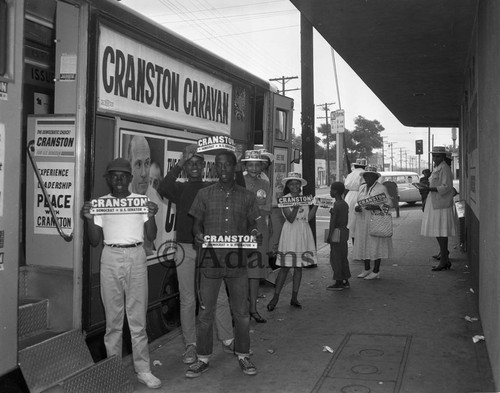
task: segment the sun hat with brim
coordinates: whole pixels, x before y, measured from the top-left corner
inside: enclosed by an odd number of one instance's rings
[[[445,147],[443,146],[434,146],[431,152],[432,155],[439,155],[441,154],[446,156],[447,152],[448,153]]]
[[[259,149],[261,156],[262,157],[266,158],[271,162],[275,161],[274,160],[274,155],[266,150],[267,149]]]
[[[125,172],[131,174],[132,172],[131,165],[129,161],[125,159],[120,157],[115,159],[108,164],[106,168],[106,175],[114,171]]]
[[[301,186],[303,187],[307,185],[308,184],[306,180],[302,178],[302,176],[300,173],[296,172],[289,172],[287,177],[286,177],[282,180],[282,184],[286,187],[286,183],[291,180],[296,180],[301,182]]]
[[[378,171],[374,168],[369,166],[361,173],[360,172],[360,176],[364,177],[367,174],[371,174],[369,173],[376,175],[378,179],[381,175],[381,173],[377,172]]]
[[[265,159],[261,157],[261,152],[258,150],[249,150],[245,151],[245,158],[244,158],[240,161],[244,162],[248,162],[252,161],[257,162],[265,162]]]

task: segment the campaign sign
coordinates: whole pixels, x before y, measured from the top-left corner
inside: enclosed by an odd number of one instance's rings
[[[320,197],[315,197],[314,204],[319,206],[323,208],[333,208],[334,203],[334,199],[330,198]]]
[[[364,207],[368,205],[381,205],[387,203],[387,197],[385,193],[379,193],[381,194],[374,195],[358,201],[358,205],[361,207]]]
[[[257,242],[255,236],[251,235],[204,235],[204,243],[202,244],[202,248],[234,248],[253,249],[257,249]]]
[[[288,207],[308,205],[313,204],[313,196],[298,196],[296,197],[289,196],[285,197],[279,197],[278,200],[278,207],[282,208],[284,207]]]
[[[236,146],[235,145],[234,139],[227,136],[212,136],[203,138],[198,140],[197,152],[201,152],[200,153],[213,150],[223,149],[233,151],[235,151]]]
[[[147,214],[149,210],[147,205],[148,199],[147,197],[129,197],[125,198],[99,198],[91,200],[91,205],[90,214],[96,215],[115,214]]]

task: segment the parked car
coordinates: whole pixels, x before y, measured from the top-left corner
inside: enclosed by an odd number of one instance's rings
[[[378,181],[382,184],[387,181],[391,181],[397,184],[399,196],[399,201],[410,204],[414,204],[417,202],[421,202],[421,196],[419,191],[417,187],[412,184],[419,182],[419,176],[416,172],[402,171],[388,171],[386,172],[380,172],[381,176]]]

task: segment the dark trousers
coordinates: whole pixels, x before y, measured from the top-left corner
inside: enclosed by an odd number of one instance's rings
[[[330,263],[332,267],[333,271],[333,280],[348,280],[351,276],[348,258],[348,244],[349,232],[347,228],[341,230],[340,243],[330,243]]]

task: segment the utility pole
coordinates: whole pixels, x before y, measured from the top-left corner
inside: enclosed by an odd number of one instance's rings
[[[286,92],[291,91],[299,90],[298,88],[292,89],[285,89],[285,84],[289,81],[293,79],[298,79],[298,76],[288,77],[282,76],[278,78],[269,79],[269,81],[276,81],[281,82],[282,88],[281,90],[278,90],[278,93],[282,95],[285,95]]]
[[[330,158],[329,150],[330,128],[330,126],[328,120],[329,116],[328,115],[329,107],[330,105],[334,105],[336,103],[327,103],[319,105],[316,106],[321,108],[325,111],[326,129],[326,147],[327,145],[326,154],[326,171],[327,181],[326,183],[329,187],[330,183],[330,163],[329,156]],[[318,119],[323,119],[323,117],[319,117]]]
[[[391,142],[389,143],[391,150],[391,166],[390,170],[393,171],[394,171],[394,161],[393,148],[393,144],[398,142]]]

